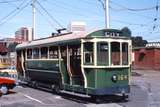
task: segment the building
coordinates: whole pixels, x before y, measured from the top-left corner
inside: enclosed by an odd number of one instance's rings
[[[16,31],[15,34],[15,39],[21,40],[24,41],[29,41],[33,40],[32,35],[32,29],[30,28],[24,27],[22,27]]]
[[[133,50],[134,58],[133,65],[133,69],[147,69],[160,70],[160,42],[152,42],[148,43],[145,47],[134,48]]]
[[[68,31],[71,32],[75,33],[84,32],[86,31],[86,23],[84,22],[78,21],[75,21],[71,22],[68,26]]]
[[[8,55],[8,49],[5,45],[4,43],[0,43],[0,69],[8,67],[10,64],[10,63]]]
[[[15,65],[16,61],[16,55],[15,48],[17,44],[24,42],[23,40],[16,38],[18,39],[12,38],[3,38],[5,39],[0,39],[0,68],[5,68],[12,65]]]

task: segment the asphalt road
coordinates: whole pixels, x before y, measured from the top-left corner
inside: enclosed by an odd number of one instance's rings
[[[129,101],[123,102],[125,101],[120,100],[120,97],[116,96],[111,96],[107,97],[104,101],[103,99],[100,104],[97,104],[92,101],[89,97],[84,97],[82,96],[80,97],[68,94],[57,95],[52,93],[52,92],[40,89],[35,89],[28,87],[23,87],[19,86],[17,87],[7,95],[0,97],[0,107],[147,107],[148,98],[147,91],[136,85],[132,85],[131,88],[131,92],[130,94]]]

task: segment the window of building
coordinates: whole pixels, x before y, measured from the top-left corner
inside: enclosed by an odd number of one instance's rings
[[[97,44],[97,64],[100,65],[108,65],[109,60],[107,59],[109,59],[108,56],[108,43],[104,42],[100,42],[98,43]]]
[[[94,60],[93,47],[93,42],[87,42],[85,43],[84,44],[84,63],[86,64],[90,64],[88,65],[93,64]]]
[[[122,43],[122,65],[128,65],[128,43]]]
[[[53,46],[49,47],[49,57],[50,59],[54,59],[58,58],[58,47],[56,46]]]
[[[27,49],[27,59],[32,59],[32,49]]]
[[[47,59],[48,57],[48,47],[42,47],[41,50],[41,58],[43,59]]]
[[[34,50],[33,48],[33,59],[39,59],[39,48],[35,48]]]
[[[111,65],[120,65],[120,43],[118,42],[111,42]]]

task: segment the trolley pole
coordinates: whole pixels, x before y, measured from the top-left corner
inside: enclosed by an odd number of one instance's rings
[[[110,19],[109,14],[109,0],[105,0],[105,25],[106,29],[109,29],[110,23],[108,22],[110,21],[109,17]]]
[[[32,40],[34,40],[36,33],[36,29],[35,31],[36,25],[36,21],[35,23],[36,19],[36,11],[35,6],[36,0],[32,0],[32,7],[33,15],[33,19],[32,32]]]

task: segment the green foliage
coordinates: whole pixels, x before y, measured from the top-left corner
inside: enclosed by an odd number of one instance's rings
[[[148,42],[146,40],[142,40],[144,39],[140,36],[134,37],[130,37],[132,36],[130,35],[132,34],[130,29],[127,27],[125,27],[121,29],[122,33],[122,35],[129,37],[132,39],[132,43],[133,47],[144,47]]]
[[[122,33],[122,35],[126,36],[127,37],[131,37],[131,30],[127,27],[125,27],[121,29]]]
[[[132,43],[133,47],[144,47],[148,42],[146,40],[142,40],[144,39],[140,36],[136,36],[138,37],[132,37],[131,40],[132,38]]]

